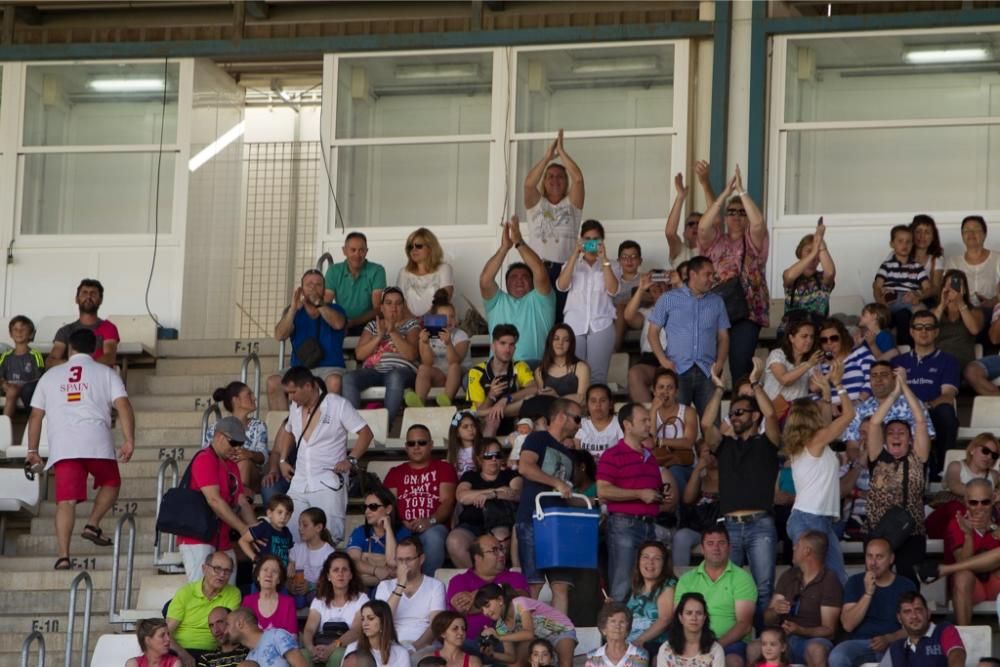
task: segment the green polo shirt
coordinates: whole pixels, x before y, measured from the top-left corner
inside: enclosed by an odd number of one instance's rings
[[[706,601],[710,618],[710,627],[717,637],[721,637],[736,624],[735,601],[743,600],[756,604],[757,596],[756,585],[750,573],[736,566],[730,560],[721,576],[715,582],[707,575],[703,561],[697,568],[688,571],[681,576],[675,589],[674,598],[676,605],[684,593],[693,592],[701,593]],[[749,641],[751,637],[748,633],[743,641]]]
[[[234,611],[240,606],[242,599],[239,589],[235,586],[228,584],[213,598],[207,600],[202,589],[202,580],[183,585],[177,592],[169,604],[166,617],[179,621],[179,625],[172,634],[177,643],[185,649],[204,650],[215,650],[216,644],[208,625],[208,617],[212,609],[222,606]]]
[[[325,286],[334,293],[336,302],[344,309],[347,314],[348,319],[354,319],[373,308],[372,299],[373,291],[386,289],[386,274],[383,266],[366,260],[356,279],[350,272],[346,261],[329,266],[325,275]]]

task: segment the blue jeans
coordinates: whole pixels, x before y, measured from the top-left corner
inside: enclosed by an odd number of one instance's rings
[[[361,407],[361,393],[368,388],[380,386],[385,386],[385,398],[384,403],[389,415],[390,424],[400,412],[403,402],[403,395],[405,390],[414,386],[416,375],[414,371],[404,368],[398,368],[384,373],[371,368],[362,368],[349,372],[343,376],[342,387],[342,396],[357,409]]]
[[[759,338],[760,326],[748,319],[744,319],[732,324],[729,330],[729,360],[730,371],[733,383],[748,375],[752,369],[752,362]]]
[[[847,577],[843,556],[835,529],[835,518],[808,513],[793,509],[787,523],[787,532],[792,542],[796,543],[801,535],[810,530],[824,533],[828,540],[828,547],[825,562],[826,568],[836,574],[842,586],[846,583]]]
[[[704,414],[705,409],[712,397],[715,387],[711,380],[696,364],[679,376],[678,393],[677,398],[678,402],[687,405],[693,404],[700,415]],[[683,488],[678,492],[683,494]]]
[[[689,480],[693,472],[694,465],[674,465],[669,467],[669,471],[673,477],[677,486],[674,490],[677,498],[683,498],[684,491]]]
[[[608,567],[611,597],[620,602],[624,602],[631,591],[631,578],[636,566],[636,558],[640,545],[647,540],[654,539],[654,523],[643,521],[638,517],[621,513],[611,513],[607,521],[607,537],[606,541],[609,561]]]
[[[274,484],[268,487],[261,486],[262,503],[266,508],[272,496],[279,494],[287,494],[290,484],[290,482],[283,477],[279,477]]]
[[[437,523],[418,535],[424,549],[425,560],[422,570],[423,575],[432,576],[443,565],[447,554],[446,549],[446,543],[448,532],[448,527]]]
[[[758,596],[756,607],[759,616],[767,608],[773,591],[775,564],[775,550],[778,537],[772,515],[765,515],[750,522],[742,523],[726,518],[725,525],[728,532],[731,546],[730,560],[736,565],[742,567],[748,560],[752,576],[757,584]]]
[[[869,662],[880,662],[884,653],[875,651],[870,648],[869,639],[844,640],[833,648],[828,658],[828,667],[856,667]]]

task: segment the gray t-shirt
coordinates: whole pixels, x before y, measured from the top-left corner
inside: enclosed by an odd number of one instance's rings
[[[32,351],[22,354],[17,354],[13,350],[0,355],[0,377],[7,382],[23,385],[34,384],[41,376],[44,369],[44,364],[39,353]]]

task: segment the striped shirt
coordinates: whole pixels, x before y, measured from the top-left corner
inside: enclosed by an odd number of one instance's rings
[[[363,363],[363,368],[373,368],[381,373],[387,373],[396,369],[405,369],[416,372],[417,368],[416,364],[400,354],[388,333],[385,333],[375,350]],[[416,319],[410,319],[398,325],[398,333],[405,338],[408,332],[415,327],[420,327],[420,321]],[[365,330],[374,336],[378,335],[376,321],[372,320],[367,323]]]
[[[649,322],[666,330],[669,348],[666,352],[668,357],[675,365],[677,374],[683,374],[696,365],[708,378],[711,368],[717,357],[717,335],[720,330],[731,328],[723,300],[718,294],[706,293],[700,296],[694,296],[687,285],[678,288],[670,290],[659,297],[649,317]]]
[[[648,449],[643,448],[641,452],[637,452],[622,439],[602,454],[598,463],[596,475],[597,480],[607,482],[621,489],[635,490],[648,489],[660,490],[662,484],[659,466],[656,459]],[[638,516],[656,516],[659,512],[659,503],[644,503],[638,500],[628,501],[608,501],[607,506],[609,513],[620,513]]]
[[[918,262],[901,262],[894,256],[881,263],[876,275],[884,280],[883,289],[898,292],[896,293],[919,291],[923,282],[929,280],[926,268]]]
[[[857,401],[862,393],[872,394],[869,384],[869,373],[871,365],[875,360],[869,348],[863,343],[852,351],[844,360],[844,372],[841,383],[852,401]],[[827,374],[830,369],[829,364],[823,363],[820,368],[821,373]],[[834,404],[840,404],[839,395],[835,394],[831,397]]]

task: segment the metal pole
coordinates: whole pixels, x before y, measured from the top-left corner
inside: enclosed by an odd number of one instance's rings
[[[70,591],[64,663],[64,667],[71,667],[75,624],[77,591],[81,580],[85,588],[84,617],[81,640],[81,650],[80,667],[87,667],[87,656],[89,648],[89,637],[94,588],[91,576],[87,571],[81,571],[73,580],[70,585]]]
[[[37,667],[45,667],[46,655],[46,650],[44,636],[40,631],[34,631],[27,636],[22,644],[21,653],[21,667],[28,667],[28,658],[31,645],[37,640],[39,645],[38,658]]]
[[[284,370],[285,366],[286,339],[282,339],[284,340],[279,341],[278,362],[278,372]]]
[[[134,570],[134,564],[136,533],[135,516],[131,513],[125,513],[117,523],[114,538],[109,613],[109,623],[116,623],[123,622],[120,617],[120,611],[131,607]],[[129,535],[126,565],[125,597],[120,609],[116,609],[118,602],[118,580],[121,536],[123,527],[127,523],[129,527]]]
[[[171,488],[177,487],[178,481],[178,465],[176,461],[173,457],[168,457],[161,464],[158,470],[157,477],[156,506],[156,515],[158,519],[159,514],[160,504],[165,493],[165,472],[170,467],[172,475]],[[161,565],[163,554],[163,548],[160,540],[156,538],[154,546],[154,552],[153,561],[154,565]],[[174,551],[176,544],[176,536],[171,534],[168,539],[169,545],[168,551]]]
[[[202,420],[201,440],[199,444],[204,443],[208,429],[210,415],[214,413],[216,415],[216,419],[221,419],[222,415],[221,410],[218,405],[218,403],[211,403],[203,413]]]
[[[247,384],[250,363],[254,364],[254,383],[251,387],[259,402],[260,396],[260,389],[262,374],[261,365],[259,357],[255,352],[250,352],[243,360],[241,367],[241,380],[243,384]],[[256,416],[258,411],[255,411],[252,415]]]
[[[316,268],[321,272],[325,272],[324,267],[324,263],[333,264],[334,260],[332,256],[329,252],[324,252],[317,261]]]

